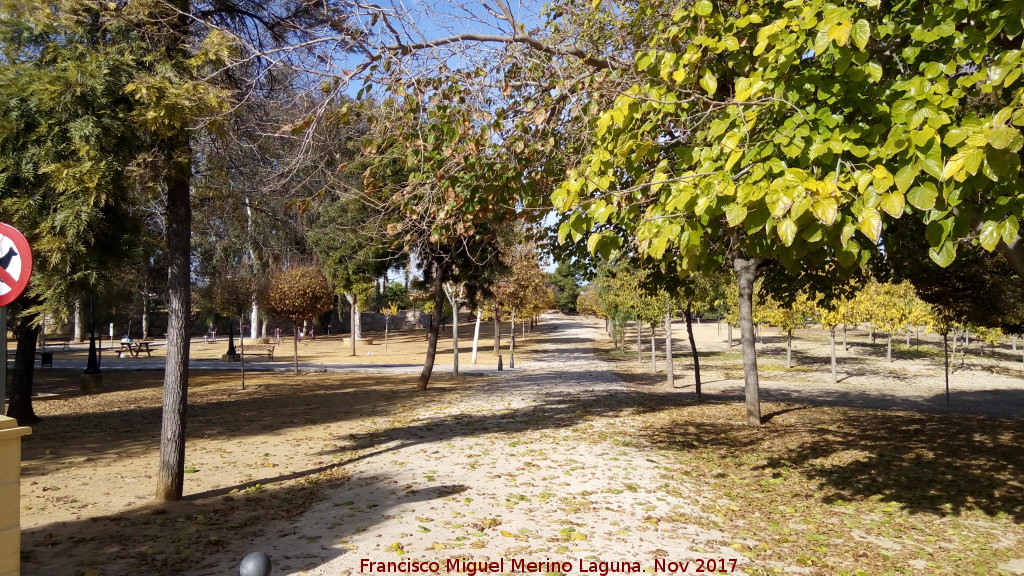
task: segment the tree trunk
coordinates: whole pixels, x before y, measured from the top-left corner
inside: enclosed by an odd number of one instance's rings
[[[792,369],[791,355],[792,357],[792,329],[787,331],[787,344],[786,369]]]
[[[385,330],[384,347],[384,351],[387,352],[388,350],[388,344],[389,328],[390,320],[391,316],[385,316]]]
[[[666,372],[666,383],[669,388],[674,388],[674,367],[672,335],[672,321],[671,308],[666,312],[665,319],[665,328]]]
[[[357,295],[353,293],[348,293],[344,295],[350,306],[350,356],[356,356],[356,341],[359,332],[358,319]]]
[[[293,320],[293,358],[294,374],[299,375],[297,354],[298,350],[298,322]]]
[[[727,322],[727,336],[728,343],[727,345],[730,349],[733,345],[733,341],[732,326],[730,322]]]
[[[17,338],[17,345],[14,365],[15,369],[7,412],[8,417],[15,418],[20,426],[26,426],[34,424],[40,420],[34,412],[32,401],[34,374],[34,365],[36,350],[36,342],[39,336],[40,328],[32,325],[36,318],[23,312],[19,315],[17,325],[14,331]],[[22,297],[20,301],[30,306],[39,303],[33,299]],[[6,350],[3,350],[3,362],[7,362]],[[0,398],[0,408],[2,408],[3,398]]]
[[[444,278],[439,261],[435,262],[434,279],[434,309],[432,313],[432,319],[428,337],[428,344],[426,356],[419,380],[418,389],[423,391],[427,388],[433,369],[436,354],[441,322],[443,317],[443,306],[445,297],[443,289]]]
[[[255,299],[252,303],[250,314],[250,336],[252,340],[256,340],[259,336],[260,333],[259,328],[260,318],[259,311],[259,307]]]
[[[653,325],[651,327],[651,351],[652,367],[655,373],[657,372],[656,357],[656,344],[655,329]]]
[[[698,400],[702,397],[701,379],[699,357],[692,326],[692,301],[688,301],[685,312],[685,316],[688,338],[693,362],[695,381],[695,393]]]
[[[847,341],[847,326],[844,322],[843,327],[843,343],[844,351],[849,351],[849,347]]]
[[[76,298],[74,305],[74,313],[73,311],[74,320],[73,337],[75,342],[82,342],[84,339],[84,324],[82,318],[82,307],[80,298]]]
[[[142,308],[141,321],[142,339],[146,340],[149,336],[149,327],[150,329],[149,314],[150,303],[148,282],[144,284],[144,293],[142,299]]]
[[[752,301],[754,285],[766,261],[758,258],[745,259],[737,257],[733,262],[737,277],[739,292],[739,299],[738,306],[743,355],[747,420],[748,424],[754,426],[762,426],[762,420],[760,406],[758,372],[753,329],[752,308]]]
[[[637,338],[637,343],[638,363],[641,367],[643,363],[642,355],[643,355],[641,335],[641,324],[638,318],[635,322],[635,326]]]
[[[458,334],[458,301],[457,296],[453,293],[450,299],[453,308],[452,315],[453,323],[452,332],[453,354],[453,376],[459,376],[459,357]]]
[[[949,381],[949,373],[950,361],[948,341],[948,331],[943,333],[944,353],[945,390],[946,402],[948,407],[950,404]]]
[[[189,333],[191,313],[191,248],[190,243],[192,216],[190,201],[191,162],[192,152],[188,134],[184,129],[168,139],[166,154],[167,159],[165,223],[168,266],[168,319],[160,452],[157,476],[156,499],[167,501],[181,500],[183,492],[190,338]],[[183,5],[182,15],[176,25],[178,30],[187,29],[191,24],[188,15],[188,4],[181,2],[175,2]]]
[[[837,362],[836,355],[835,336],[836,326],[829,327],[830,335],[832,381],[833,385],[837,384]]]
[[[481,319],[482,309],[478,308],[476,312],[476,316],[472,349],[472,358],[471,360],[473,364],[477,364],[477,358],[478,346],[481,323]]]
[[[892,354],[891,356],[892,348],[892,335],[890,332],[887,336],[887,361],[890,362],[892,361]]]
[[[496,304],[493,308],[494,319],[493,317],[493,328],[494,332],[493,337],[493,351],[495,356],[500,356],[501,352],[500,345],[500,312],[499,308]]]
[[[515,309],[513,308],[511,312],[510,329],[510,345],[509,350],[510,352],[509,367],[514,369],[515,334]]]
[[[239,348],[240,354],[240,364],[241,386],[242,391],[246,389],[245,382],[245,364],[244,341],[244,316],[240,316],[239,320],[240,325],[239,340],[240,344]]]

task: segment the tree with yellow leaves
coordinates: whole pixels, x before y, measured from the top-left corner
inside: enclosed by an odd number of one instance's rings
[[[926,307],[918,297],[913,287],[909,282],[893,283],[883,283],[872,280],[857,295],[855,306],[861,317],[870,322],[872,326],[887,333],[887,361],[892,361],[892,335],[915,322],[922,322],[927,316]]]
[[[832,305],[819,303],[814,306],[815,317],[822,327],[829,331],[832,381],[833,385],[837,383],[837,364],[835,340],[836,330],[840,323],[844,325],[856,322],[858,311],[854,301],[850,299],[842,299],[830,304]]]
[[[769,324],[777,327],[787,335],[787,345],[786,368],[790,369],[792,365],[792,353],[793,331],[798,328],[803,328],[808,317],[812,315],[815,309],[805,293],[800,292],[791,303],[786,304],[769,295],[760,298],[754,309],[754,322],[758,324]]]

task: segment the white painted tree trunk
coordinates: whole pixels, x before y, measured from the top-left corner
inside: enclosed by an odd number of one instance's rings
[[[253,301],[250,312],[250,338],[254,340],[259,337],[260,332],[259,329],[259,325],[260,317],[258,304],[254,301]]]
[[[472,349],[472,363],[475,364],[477,363],[477,358],[478,346],[481,323],[481,319],[482,309],[478,308],[476,312],[476,319],[474,331],[474,335]]]
[[[345,298],[350,304],[350,356],[356,356],[356,342],[360,337],[360,327],[358,305],[358,298],[356,294],[345,294]]]

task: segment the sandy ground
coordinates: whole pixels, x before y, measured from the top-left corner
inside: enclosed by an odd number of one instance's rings
[[[679,484],[680,496],[666,498],[651,489],[664,483],[656,455],[626,449],[615,443],[615,427],[636,416],[623,383],[613,376],[609,366],[587,351],[594,329],[578,322],[563,321],[547,352],[535,351],[524,370],[444,403],[433,404],[410,411],[379,435],[355,437],[345,449],[358,451],[346,469],[348,480],[282,532],[250,545],[275,557],[282,574],[302,573],[340,575],[380,571],[368,563],[406,560],[447,563],[461,561],[506,562],[499,571],[513,572],[513,561],[569,562],[577,573],[581,562],[614,561],[637,562],[647,569],[660,554],[683,560],[699,558],[734,559],[741,564],[742,556],[722,544],[722,535],[684,524],[660,529],[649,519],[672,514],[700,514],[700,491],[687,483]],[[600,418],[587,421],[580,412],[587,398],[601,401]],[[547,566],[539,572],[568,572],[562,568]]]
[[[274,574],[344,575],[382,573],[374,563],[408,561],[448,562],[505,560],[499,571],[513,572],[512,561],[544,561],[533,572],[601,573],[591,562],[622,562],[650,570],[656,561],[690,561],[689,573],[696,573],[697,563],[726,562],[742,574],[745,557],[733,548],[734,537],[684,521],[665,523],[658,518],[708,518],[706,497],[697,478],[666,478],[659,451],[624,447],[617,432],[642,425],[644,416],[634,404],[633,387],[663,387],[662,375],[649,376],[638,366],[638,383],[624,383],[614,376],[608,362],[593,354],[593,341],[604,341],[600,321],[555,316],[544,323],[517,357],[517,369],[496,373],[491,366],[465,369],[472,377],[438,383],[427,397],[413,393],[409,377],[374,368],[360,381],[344,383],[335,396],[324,392],[315,372],[290,381],[269,372],[253,376],[247,392],[222,384],[193,384],[193,399],[208,394],[218,400],[191,416],[185,503],[155,506],[151,501],[159,412],[153,405],[160,389],[120,388],[111,373],[108,394],[76,397],[67,384],[53,383],[59,401],[80,402],[81,412],[121,411],[108,419],[56,417],[67,428],[79,427],[80,442],[65,449],[45,449],[46,424],[27,440],[23,482],[24,574],[100,576],[138,573],[138,560],[153,552],[138,542],[96,550],[89,533],[134,526],[143,531],[166,516],[186,533],[252,492],[266,502],[267,518],[245,518],[233,532],[202,536],[220,541],[209,554],[188,556],[162,573],[200,576],[235,573],[244,553],[260,549],[274,558]],[[785,343],[769,329],[760,348],[763,399],[1024,416],[1024,367],[1017,353],[1006,349],[982,358],[971,355],[951,379],[951,408],[945,406],[941,359],[932,352],[897,349],[895,363],[884,365],[884,339],[871,346],[862,332],[853,334],[854,347],[840,352],[838,385],[831,385],[826,342],[819,330],[799,333],[793,370],[784,370]],[[698,347],[706,351],[703,392],[713,398],[742,398],[739,349],[722,342],[727,330],[713,323],[697,326]],[[385,357],[382,348],[367,347],[376,362],[400,365],[422,361],[423,337],[418,333],[397,336]],[[305,368],[332,369],[348,360],[336,339],[304,343]],[[676,395],[693,395],[684,331],[677,326]],[[293,397],[268,413],[261,395],[283,385],[295,387]],[[313,502],[294,500],[302,485],[332,474]],[[129,427],[138,437],[112,445],[104,441],[107,426]],[[199,363],[213,361],[221,344],[194,348]],[[145,360],[124,360],[119,365],[140,368]],[[471,324],[459,330],[464,342],[473,335]],[[800,566],[779,565],[786,573],[802,573]],[[37,410],[46,418],[48,402],[38,402]],[[570,571],[549,562],[570,562]],[[316,394],[303,395],[305,381]]]

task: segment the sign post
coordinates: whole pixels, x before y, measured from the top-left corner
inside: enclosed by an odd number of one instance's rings
[[[7,367],[7,349],[8,345],[7,338],[7,325],[8,323],[6,306],[0,306],[0,348],[3,352],[3,359],[0,363],[0,415],[5,414],[4,403],[6,399]]]
[[[3,353],[3,359],[0,363],[0,411],[2,411],[6,397],[7,369],[7,306],[19,297],[24,291],[30,279],[32,266],[32,254],[27,240],[16,228],[4,223],[0,223],[0,349]]]

